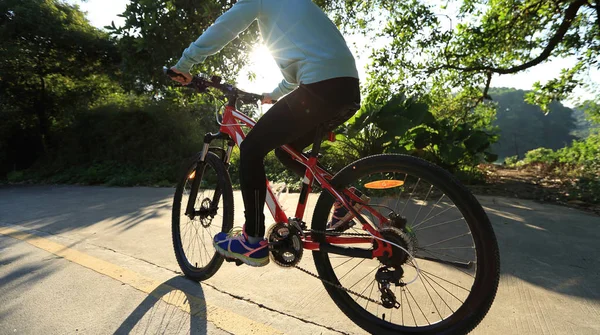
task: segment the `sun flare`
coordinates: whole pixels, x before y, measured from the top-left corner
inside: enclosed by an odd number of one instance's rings
[[[241,89],[256,93],[260,93],[271,92],[278,84],[282,79],[281,73],[278,67],[266,46],[261,44],[255,47],[251,53],[249,58],[249,62],[242,70],[238,78],[239,86]],[[248,78],[252,72],[256,76],[252,79]]]

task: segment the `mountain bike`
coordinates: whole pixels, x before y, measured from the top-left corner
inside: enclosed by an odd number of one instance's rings
[[[353,162],[333,175],[318,163],[321,143],[326,134],[318,130],[310,153],[299,152],[288,146],[281,147],[295,160],[307,167],[294,216],[286,216],[268,181],[266,204],[276,223],[267,231],[271,261],[280,266],[299,270],[320,280],[336,305],[354,322],[366,331],[376,334],[450,334],[467,333],[479,324],[490,308],[496,294],[499,280],[499,253],[496,238],[486,213],[472,194],[450,173],[424,160],[407,155],[385,154],[366,157]],[[228,171],[234,146],[242,143],[245,137],[242,127],[251,128],[256,124],[252,118],[236,109],[236,103],[255,104],[263,96],[245,92],[221,81],[220,77],[195,76],[188,86],[203,94],[209,89],[220,91],[227,102],[223,111],[217,111],[218,132],[205,134],[203,148],[186,166],[175,193],[172,216],[172,238],[177,261],[184,275],[195,281],[206,280],[216,273],[225,259],[213,248],[212,237],[219,232],[229,232],[233,227],[234,216],[233,189]],[[309,227],[304,218],[308,197],[316,183],[321,189]],[[304,250],[310,250],[317,270],[315,274],[299,266]],[[333,226],[332,213],[342,205],[349,213]],[[210,144],[217,139],[225,140],[227,146],[215,147]],[[178,74],[165,70],[170,77]]]

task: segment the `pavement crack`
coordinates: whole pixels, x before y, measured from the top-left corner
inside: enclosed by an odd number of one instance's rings
[[[288,317],[292,318],[305,323],[314,325],[340,334],[348,335],[350,334],[333,328],[329,326],[323,325],[313,321],[309,320],[287,313],[280,311],[265,305],[261,303],[256,302],[248,298],[230,293],[215,286],[206,282],[202,282],[201,284],[209,287],[221,293],[229,296],[235,299],[239,300],[255,305],[259,307],[278,314]]]

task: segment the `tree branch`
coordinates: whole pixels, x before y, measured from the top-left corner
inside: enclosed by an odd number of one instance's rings
[[[599,35],[600,33],[600,0],[596,0],[595,5],[596,6],[589,5],[593,8],[595,8],[597,16],[596,21],[597,24],[599,29]]]
[[[462,119],[464,123],[465,122],[469,112],[475,108],[486,99],[491,100],[492,100],[491,96],[488,94],[490,87],[493,73],[489,71],[486,74],[487,78],[486,83],[481,96],[480,96],[470,108],[465,108],[465,112]]]
[[[587,0],[578,0],[571,3],[565,11],[563,20],[562,22],[550,40],[545,48],[539,56],[523,64],[510,68],[498,68],[487,66],[481,66],[463,67],[449,64],[443,65],[439,68],[453,69],[465,72],[474,72],[485,71],[500,74],[509,74],[518,72],[537,65],[548,58],[556,47],[563,39],[568,30],[571,26],[580,8],[584,5],[589,4]]]

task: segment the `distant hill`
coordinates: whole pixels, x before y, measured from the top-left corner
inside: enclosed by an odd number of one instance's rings
[[[546,116],[539,107],[525,102],[524,97],[527,91],[505,88],[492,88],[489,95],[498,103],[497,118],[493,124],[499,128],[500,139],[492,147],[492,151],[499,155],[500,161],[507,157],[517,155],[522,159],[527,151],[541,147],[557,149],[567,146],[586,129],[584,124],[580,123],[579,114],[575,114],[573,110],[555,101],[549,107],[550,111]]]
[[[575,124],[576,128],[572,131],[572,135],[580,139],[584,139],[588,137],[593,126],[592,122],[587,119],[584,110],[580,108],[574,108],[573,111],[573,117],[576,119]]]

